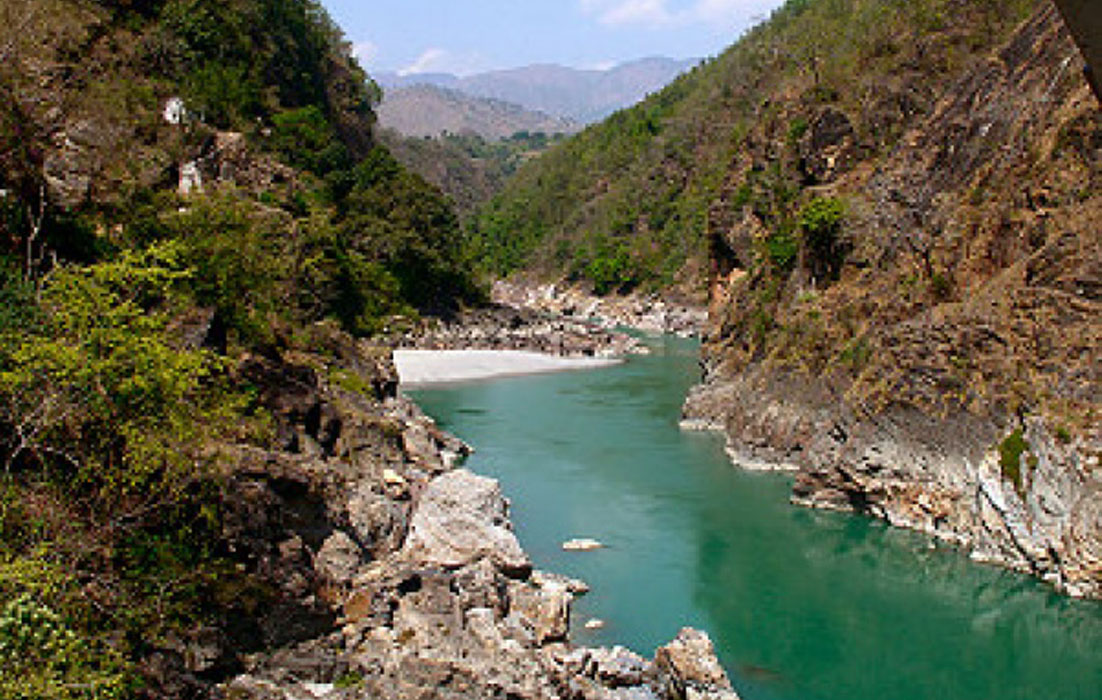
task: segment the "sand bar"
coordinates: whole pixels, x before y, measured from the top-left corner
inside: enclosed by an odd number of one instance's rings
[[[402,385],[419,385],[468,381],[491,378],[572,370],[593,369],[618,364],[622,360],[610,358],[571,358],[526,351],[502,350],[429,350],[401,349],[394,351],[394,359]]]

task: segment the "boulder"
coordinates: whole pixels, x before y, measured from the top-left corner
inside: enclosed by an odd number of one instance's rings
[[[726,674],[716,657],[711,640],[705,632],[685,627],[673,641],[657,650],[655,658],[655,665],[666,696],[675,700],[691,700],[695,698],[721,700],[738,700],[738,696],[734,691]]]
[[[531,563],[511,529],[507,516],[507,505],[497,481],[461,469],[443,474],[430,482],[421,496],[412,516],[409,534],[402,550],[402,557],[411,564],[449,569],[459,569],[482,558],[489,558],[503,573],[518,578],[526,578],[531,572]]]
[[[561,585],[572,594],[577,596],[587,594],[590,590],[589,584],[581,580],[568,577],[563,575],[542,571],[534,571],[531,576],[532,583],[542,588],[555,584]]]
[[[342,584],[351,582],[363,561],[361,549],[357,543],[345,532],[337,530],[325,540],[315,558],[315,567],[317,571],[331,581]]]
[[[515,583],[511,586],[510,595],[512,606],[512,613],[531,633],[536,643],[542,645],[549,642],[566,640],[569,629],[570,608],[572,596],[565,586],[557,583],[550,583],[541,588],[528,583]]]
[[[586,675],[590,676],[604,685],[611,688],[641,685],[650,665],[647,660],[635,653],[621,646],[615,646],[611,648],[599,648],[591,650],[589,659],[585,668]]]
[[[605,547],[602,543],[594,539],[586,538],[577,538],[566,541],[562,545],[563,551],[592,551]]]

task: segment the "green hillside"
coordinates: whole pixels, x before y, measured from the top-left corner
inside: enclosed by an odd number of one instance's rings
[[[803,191],[817,183],[799,155],[812,119],[824,106],[865,115],[855,136],[861,160],[871,163],[891,148],[908,122],[925,112],[958,72],[1001,41],[1035,4],[1029,1],[963,0],[792,0],[716,59],[705,61],[661,92],[587,130],[520,171],[502,194],[484,208],[472,236],[472,247],[497,275],[528,267],[547,275],[590,280],[600,292],[643,285],[654,288],[680,283],[697,292],[703,281],[710,210],[720,197],[730,171],[749,152],[762,148],[779,149],[773,166],[757,174],[740,196],[772,211],[780,231],[794,231],[799,207],[809,198]],[[777,121],[785,136],[780,143],[756,143],[754,134]]]
[[[565,135],[540,132],[518,131],[503,139],[488,140],[476,134],[443,134],[432,138],[404,137],[390,129],[380,129],[378,137],[401,163],[437,187],[454,203],[462,221],[466,221],[476,215],[480,207],[503,189],[507,181],[522,165],[546,152],[549,148],[565,139]]]
[[[325,353],[320,337],[370,336],[394,316],[443,311],[481,298],[459,250],[460,234],[453,208],[437,190],[399,165],[371,136],[378,90],[356,63],[340,32],[315,0],[3,0],[0,8],[0,184],[0,698],[119,698],[165,683],[142,697],[184,697],[157,654],[209,625],[221,625],[243,651],[256,647],[256,632],[236,623],[272,597],[264,582],[231,555],[220,538],[224,481],[221,445],[264,446],[276,440],[272,416],[263,403],[255,369],[298,351]]]

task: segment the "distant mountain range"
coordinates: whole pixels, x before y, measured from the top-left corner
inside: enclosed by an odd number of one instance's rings
[[[391,87],[385,91],[385,98],[377,111],[380,125],[409,137],[434,137],[446,132],[453,134],[476,134],[488,140],[501,140],[523,131],[534,133],[541,132],[548,134],[573,133],[581,129],[581,124],[572,120],[526,109],[514,104],[495,99],[468,95],[453,89],[431,84],[414,84],[404,87]]]
[[[474,97],[488,98],[521,106],[528,110],[587,124],[599,121],[618,110],[636,103],[647,95],[664,87],[678,75],[697,63],[696,59],[678,60],[660,57],[652,57],[626,63],[607,70],[584,70],[549,64],[542,64],[463,77],[440,73],[401,75],[394,73],[380,73],[373,76],[385,90],[394,91],[416,85],[430,85],[455,91]]]

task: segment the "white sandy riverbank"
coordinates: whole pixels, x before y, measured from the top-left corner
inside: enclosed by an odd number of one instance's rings
[[[432,350],[400,349],[394,351],[394,360],[402,385],[416,385],[468,381],[488,378],[596,368],[617,364],[621,360],[606,358],[568,358],[527,351],[501,350]]]

